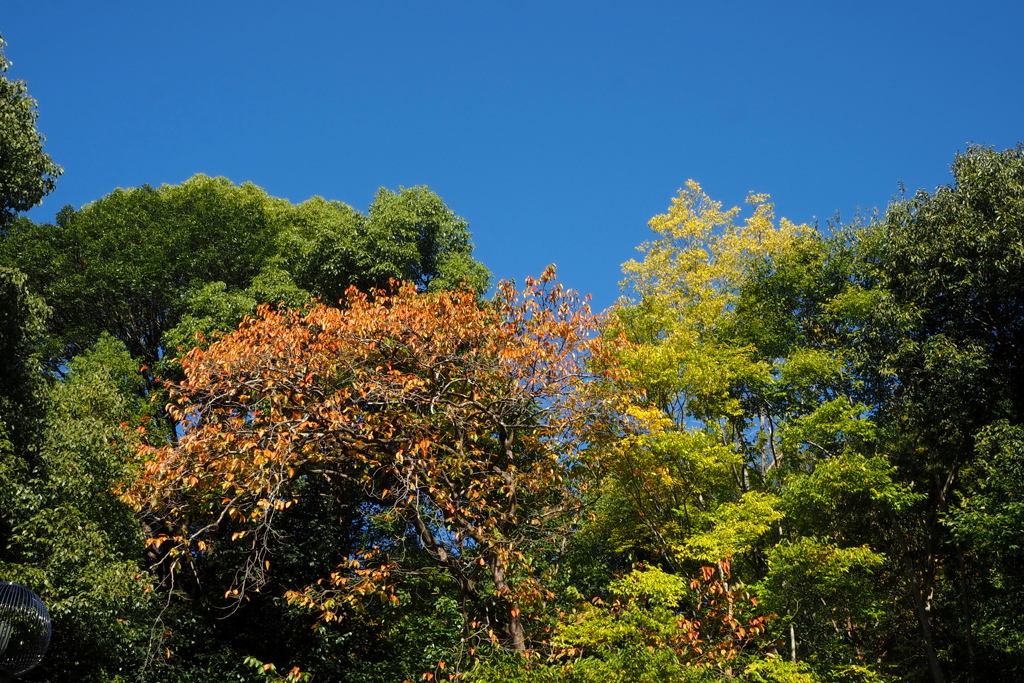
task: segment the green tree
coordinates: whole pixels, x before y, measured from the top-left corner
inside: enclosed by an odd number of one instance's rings
[[[29,276],[32,289],[44,296],[53,309],[48,355],[52,370],[90,346],[104,331],[122,341],[134,357],[151,369],[194,345],[196,332],[207,336],[232,330],[261,303],[299,305],[318,295],[335,304],[348,286],[387,286],[390,278],[412,280],[423,290],[457,289],[467,285],[481,294],[488,284],[489,272],[472,257],[467,224],[424,186],[394,193],[381,189],[367,216],[343,204],[315,198],[298,205],[272,198],[251,182],[237,186],[225,179],[198,175],[180,185],[117,190],[77,211],[65,207],[53,225],[37,225],[26,219],[16,221],[0,244],[0,260],[20,268]]]
[[[954,182],[931,193],[920,191],[891,205],[883,218],[869,229],[862,246],[869,266],[864,276],[880,293],[879,305],[865,327],[869,363],[881,370],[873,381],[880,425],[902,479],[925,498],[898,525],[914,605],[933,681],[972,676],[1009,678],[1020,668],[1024,632],[1008,625],[1016,622],[1017,602],[1006,598],[1005,588],[1020,582],[1020,563],[1000,561],[989,536],[983,533],[985,512],[978,504],[1000,489],[1007,496],[991,508],[989,523],[1002,525],[1012,536],[1024,521],[1019,515],[1006,516],[1013,508],[1013,489],[992,488],[992,464],[1001,462],[1012,472],[1024,399],[1024,255],[1024,149],[1020,146],[1000,152],[975,146],[955,158],[952,168]]]
[[[27,460],[39,436],[39,422],[45,406],[43,396],[45,385],[38,349],[44,334],[46,321],[49,311],[42,299],[28,291],[26,276],[19,271],[0,267],[0,448]]]
[[[140,373],[122,345],[107,335],[95,347],[70,362],[65,381],[53,384],[32,480],[22,489],[23,501],[7,542],[7,552],[0,562],[0,576],[32,587],[45,601],[53,619],[54,636],[49,655],[28,680],[54,680],[109,681],[142,668],[156,607],[143,566],[143,535],[134,512],[119,500],[113,489],[130,474],[130,452],[137,437],[131,427],[139,427],[152,406],[139,398]]]
[[[248,287],[275,250],[276,231],[266,212],[267,194],[252,184],[235,186],[225,179],[196,176],[181,185],[118,190],[78,211],[66,207],[57,217],[56,225],[36,225],[25,219],[15,222],[4,243],[5,256],[28,274],[32,288],[43,295],[53,309],[50,357],[54,367],[90,347],[104,331],[120,340],[140,363],[151,367],[163,356],[163,334],[180,322],[187,292],[214,281],[235,289]]]
[[[352,284],[363,290],[388,287],[391,280],[414,283],[420,291],[440,291],[468,287],[481,294],[488,288],[490,274],[484,266],[472,258],[472,245],[467,222],[447,207],[442,199],[423,185],[394,192],[383,188],[379,189],[366,215],[345,204],[316,197],[296,206],[280,204],[286,228],[282,237],[286,267],[300,286],[331,303],[337,302]]]
[[[909,599],[911,582],[904,563],[903,537],[895,531],[897,519],[912,517],[921,497],[891,462],[876,423],[878,412],[873,387],[882,373],[868,360],[874,339],[869,322],[885,296],[868,283],[859,244],[866,229],[858,224],[835,231],[832,236],[804,235],[791,250],[755,262],[745,278],[737,308],[736,341],[753,345],[759,357],[772,365],[773,382],[744,389],[746,411],[757,415],[778,438],[762,438],[782,464],[769,473],[770,486],[781,496],[780,542],[764,551],[768,569],[756,590],[770,610],[781,616],[773,625],[786,637],[790,656],[810,661],[818,671],[849,672],[849,668],[870,665],[877,672],[907,675],[921,669],[923,658]]]
[[[578,682],[686,681],[695,683],[734,679],[743,669],[743,654],[764,645],[766,616],[756,614],[756,602],[746,592],[729,589],[729,563],[714,567],[705,567],[692,579],[648,567],[637,568],[610,584],[608,600],[596,598],[563,615],[555,631],[552,656],[513,659],[497,657],[483,663],[470,672],[469,680],[481,683],[492,681],[567,681]]]
[[[0,236],[5,232],[10,221],[17,212],[26,211],[39,204],[43,197],[53,191],[56,180],[62,173],[62,168],[54,163],[43,151],[44,138],[36,129],[38,114],[35,100],[29,96],[25,82],[20,80],[12,81],[3,76],[11,65],[2,52],[6,44],[0,35]]]
[[[37,349],[42,338],[48,311],[42,300],[28,291],[25,275],[15,270],[0,267],[0,478],[5,483],[0,489],[0,563],[10,555],[13,527],[24,517],[29,495],[29,484],[39,465],[39,443],[43,430],[46,385]]]
[[[958,597],[964,602],[962,618],[970,624],[975,658],[972,670],[1015,679],[1024,673],[1023,638],[1019,615],[1024,608],[1024,573],[1020,569],[1024,556],[1024,427],[1003,420],[983,428],[976,436],[976,460],[965,473],[957,502],[945,520],[952,532],[954,551],[966,556],[959,570],[972,572],[962,580],[969,592]]]

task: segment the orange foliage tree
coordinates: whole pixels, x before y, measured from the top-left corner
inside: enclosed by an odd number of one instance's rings
[[[319,305],[301,313],[264,307],[233,334],[183,359],[185,381],[171,388],[170,414],[187,426],[178,443],[142,448],[143,473],[125,497],[158,523],[150,542],[165,577],[173,578],[205,556],[228,546],[245,550],[226,597],[240,601],[266,583],[277,532],[275,518],[304,503],[296,485],[304,479],[322,478],[340,495],[359,495],[361,508],[387,521],[394,536],[349,554],[331,574],[308,586],[291,586],[290,599],[318,610],[324,620],[339,618],[343,608],[368,595],[389,596],[402,571],[400,539],[411,539],[457,583],[467,627],[519,651],[528,647],[523,617],[550,597],[535,558],[570,531],[579,508],[593,426],[603,422],[601,402],[587,398],[587,364],[599,359],[605,344],[595,335],[596,320],[585,303],[555,283],[552,268],[521,292],[504,282],[492,302],[481,303],[469,292],[418,294],[412,285],[364,294],[350,289],[340,309]]]

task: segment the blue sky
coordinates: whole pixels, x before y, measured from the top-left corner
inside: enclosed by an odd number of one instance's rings
[[[600,309],[618,297],[619,267],[649,235],[646,224],[690,177],[725,205],[740,204],[750,191],[771,193],[778,213],[803,223],[887,204],[902,180],[910,190],[946,184],[953,155],[971,143],[1006,149],[1024,138],[1024,2],[746,2],[446,2],[158,2],[5,0],[0,18],[12,78],[24,78],[38,101],[47,151],[66,169],[57,190],[29,215],[46,222],[65,204],[80,206],[120,187],[181,182],[197,172],[256,182],[271,194],[299,201],[318,194],[365,210],[377,188],[427,184],[471,224],[479,258],[500,278],[523,278],[554,262],[565,284],[591,294]]]

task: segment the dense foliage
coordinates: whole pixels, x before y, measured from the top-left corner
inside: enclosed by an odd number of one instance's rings
[[[38,116],[35,100],[29,96],[25,82],[20,80],[10,80],[4,76],[10,65],[3,52],[5,42],[0,35],[0,234],[4,233],[8,223],[17,212],[26,211],[36,205],[55,188],[55,183],[62,171],[42,149],[44,138],[35,127]]]
[[[425,187],[379,192],[366,213],[320,197],[295,205],[252,186],[199,175],[177,186],[119,189],[44,226],[14,215],[38,202],[60,171],[43,152],[25,85],[0,79],[3,149],[25,153],[0,169],[0,578],[20,582],[43,595],[54,617],[54,646],[30,681],[566,681],[820,682],[1017,680],[1024,672],[1024,419],[1024,150],[972,148],[955,158],[951,185],[898,198],[878,217],[826,231],[777,219],[767,196],[751,195],[749,212],[724,208],[692,181],[650,225],[654,236],[625,267],[624,299],[600,317],[546,272],[520,290],[504,282],[488,297],[489,273],[473,256],[467,224]]]

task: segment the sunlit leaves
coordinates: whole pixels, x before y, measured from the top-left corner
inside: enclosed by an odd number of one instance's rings
[[[765,534],[784,516],[776,496],[758,491],[747,491],[736,502],[726,502],[719,506],[709,518],[710,531],[690,535],[677,550],[681,555],[706,562],[712,562],[724,557],[732,557],[752,550]]]
[[[657,216],[650,221],[650,227],[660,238],[639,247],[645,255],[644,262],[630,261],[623,266],[627,284],[641,297],[665,299],[677,309],[682,306],[695,319],[707,324],[728,310],[733,303],[736,291],[754,259],[785,249],[806,230],[806,226],[797,226],[784,219],[778,227],[773,224],[774,210],[766,195],[751,194],[746,201],[754,207],[754,213],[738,226],[735,222],[740,213],[738,207],[723,212],[721,203],[709,199],[696,182],[690,180],[674,199],[667,214]]]
[[[613,599],[609,604],[596,600],[569,617],[554,639],[559,657],[570,662],[570,666],[586,666],[585,660],[613,660],[622,653],[645,649],[665,653],[669,659],[660,665],[666,673],[676,667],[703,667],[724,670],[746,649],[757,649],[763,642],[768,619],[758,613],[755,600],[745,592],[729,589],[730,563],[724,560],[715,566],[703,566],[698,577],[690,578],[666,573],[653,567],[634,570],[612,585]]]
[[[691,181],[666,212],[650,221],[656,239],[640,247],[645,258],[625,264],[627,295],[610,317],[609,329],[629,342],[619,350],[633,430],[606,448],[608,474],[593,529],[607,533],[615,550],[658,561],[675,572],[732,556],[738,577],[770,595],[773,580],[788,584],[788,602],[775,603],[782,620],[770,629],[791,644],[808,637],[803,654],[816,657],[837,641],[823,631],[809,632],[817,612],[804,608],[808,600],[860,600],[849,627],[859,633],[887,593],[867,578],[886,558],[866,541],[877,541],[885,520],[914,501],[885,457],[873,454],[877,431],[856,362],[863,356],[849,345],[862,334],[862,316],[878,300],[851,276],[856,260],[844,238],[825,239],[813,229],[775,218],[767,196],[751,195],[752,215],[742,218],[739,208],[726,211]],[[864,569],[864,581],[856,585],[833,582],[827,597],[817,582],[829,583],[829,568],[806,561],[807,581],[796,584],[784,575],[786,568],[767,560],[787,548],[808,548],[820,535],[833,545],[819,556]],[[822,653],[821,671],[840,661]],[[774,675],[753,667],[751,678]],[[804,676],[796,665],[784,675]],[[860,517],[844,519],[843,508]]]

